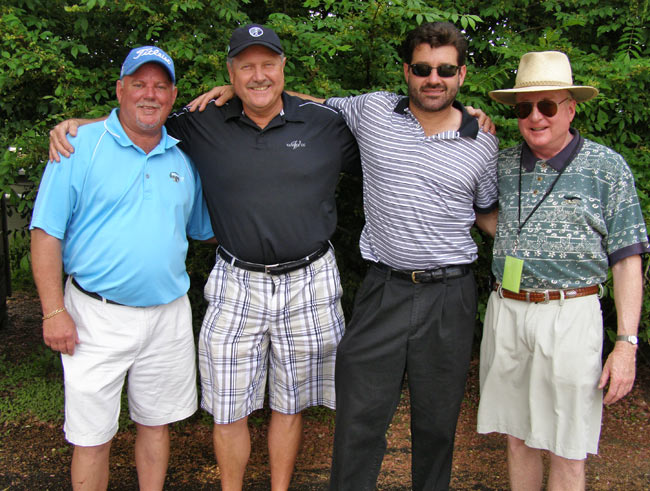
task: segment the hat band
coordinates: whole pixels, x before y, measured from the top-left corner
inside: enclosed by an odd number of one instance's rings
[[[528,82],[517,82],[514,88],[519,88],[537,86],[548,86],[569,87],[573,86],[569,83],[558,81],[532,81]]]

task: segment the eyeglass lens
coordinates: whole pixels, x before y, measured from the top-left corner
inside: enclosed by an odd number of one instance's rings
[[[422,77],[428,77],[431,73],[433,69],[436,69],[438,76],[444,78],[453,77],[457,72],[460,66],[445,64],[435,67],[422,63],[410,64],[409,66],[412,72],[415,76]]]
[[[550,118],[556,115],[558,110],[558,106],[569,99],[567,98],[557,103],[551,100],[541,100],[536,103],[539,112],[543,115]],[[514,105],[516,114],[519,119],[526,119],[532,112],[535,103],[531,102],[519,102]]]

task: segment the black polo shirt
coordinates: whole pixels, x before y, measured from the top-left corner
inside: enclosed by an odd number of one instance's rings
[[[319,249],[329,240],[336,227],[335,191],[340,171],[359,172],[359,155],[356,141],[341,116],[332,108],[282,93],[283,110],[262,130],[243,113],[241,102],[237,97],[219,109],[211,103],[204,112],[181,111],[170,115],[166,125],[169,134],[181,141],[180,146],[194,161],[199,172],[216,239],[227,250],[244,261],[269,264],[299,259]]]

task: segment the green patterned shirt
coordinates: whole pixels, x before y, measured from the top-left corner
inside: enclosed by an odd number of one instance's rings
[[[535,159],[525,143],[499,152],[498,165],[499,213],[492,268],[498,282],[502,280],[505,257],[511,255],[524,260],[521,289],[562,289],[599,284],[606,280],[609,264],[630,255],[650,252],[646,229],[631,171],[622,157],[607,147],[585,139],[572,129],[574,140],[568,147],[577,148],[577,153],[573,159],[564,151],[549,161]],[[562,171],[552,191],[530,217],[518,235],[519,224],[523,223]],[[521,204],[519,199],[520,165],[521,160],[535,166],[529,172],[523,165],[521,176]]]

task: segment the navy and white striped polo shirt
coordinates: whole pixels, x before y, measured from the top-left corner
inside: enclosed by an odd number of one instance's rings
[[[408,108],[408,98],[387,92],[376,92],[354,97],[327,99],[327,104],[340,110],[359,144],[363,171],[365,223],[360,242],[361,253],[365,260],[383,263],[395,269],[412,270],[427,269],[450,265],[471,263],[477,258],[477,247],[469,232],[475,221],[475,212],[488,212],[496,207],[497,199],[496,163],[499,140],[492,135],[479,130],[476,119],[468,114],[460,103],[454,101],[454,106],[463,112],[461,129],[428,136]]]

